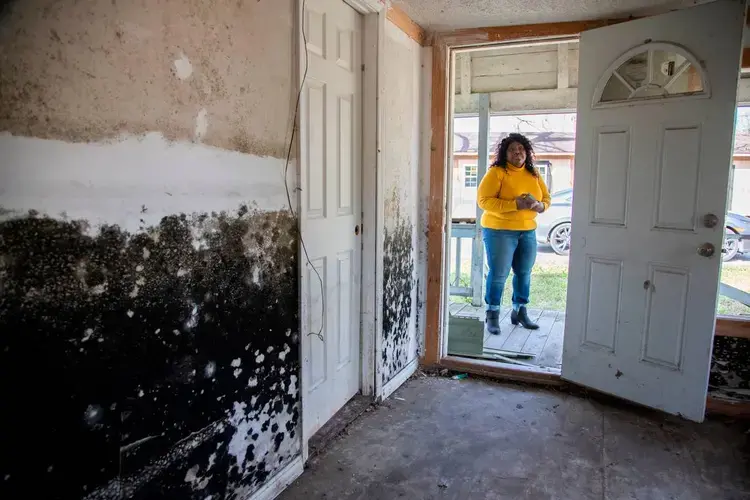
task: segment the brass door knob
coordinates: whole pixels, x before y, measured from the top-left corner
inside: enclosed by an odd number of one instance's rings
[[[717,226],[719,222],[718,218],[715,214],[709,213],[704,216],[703,221],[705,227],[709,228],[713,228]]]
[[[698,247],[697,252],[700,256],[709,258],[715,254],[715,248],[713,244],[709,243],[704,243]]]

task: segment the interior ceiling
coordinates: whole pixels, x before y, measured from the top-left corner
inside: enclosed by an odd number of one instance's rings
[[[711,0],[393,0],[392,3],[403,9],[413,20],[424,28],[433,31],[442,31],[454,29],[573,21],[650,15],[710,2]]]

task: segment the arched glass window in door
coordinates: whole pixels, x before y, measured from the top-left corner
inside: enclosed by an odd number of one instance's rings
[[[633,48],[618,58],[603,75],[595,91],[593,103],[594,107],[618,103],[632,103],[633,101],[660,100],[677,97],[696,96],[709,96],[708,83],[705,72],[694,56],[684,48],[674,44],[661,43],[649,43]]]

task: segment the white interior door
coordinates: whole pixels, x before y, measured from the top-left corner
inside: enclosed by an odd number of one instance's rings
[[[309,438],[358,392],[360,385],[360,331],[361,247],[359,226],[361,222],[361,52],[362,16],[341,0],[307,0],[303,17],[309,65],[302,101],[301,164],[302,232],[313,267],[303,261],[302,287],[303,299],[303,334],[321,332],[321,336],[303,335],[303,426],[305,439]]]
[[[736,99],[745,14],[744,1],[722,0],[709,4],[582,33],[581,38],[572,241],[562,375],[567,380],[696,421],[703,420],[712,347],[728,179],[730,169]],[[698,247],[709,244],[715,248],[713,256],[701,256]],[[715,214],[715,226],[707,227],[703,218]]]

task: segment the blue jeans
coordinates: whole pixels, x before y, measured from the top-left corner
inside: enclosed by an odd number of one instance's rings
[[[535,230],[518,231],[483,228],[483,237],[489,270],[486,281],[485,301],[487,305],[497,307],[501,306],[504,287],[511,269],[514,273],[512,302],[514,306],[524,306],[529,303],[531,271],[536,259],[537,249]]]

